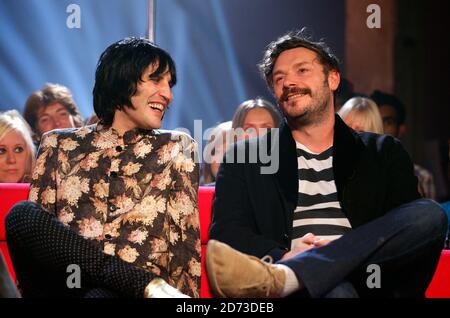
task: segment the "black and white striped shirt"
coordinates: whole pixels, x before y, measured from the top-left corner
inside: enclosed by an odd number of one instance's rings
[[[294,212],[292,243],[292,247],[304,235],[310,232],[320,238],[331,240],[335,240],[351,229],[351,225],[342,210],[337,194],[337,189],[335,184],[332,163],[333,147],[319,154],[314,153],[303,145],[297,142],[297,153],[299,181],[299,193],[297,207]]]

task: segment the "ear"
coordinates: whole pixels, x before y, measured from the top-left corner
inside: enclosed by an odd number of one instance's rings
[[[398,139],[404,138],[402,137],[405,135],[406,131],[406,126],[407,125],[403,124],[399,126],[398,131]]]
[[[335,70],[330,70],[328,76],[328,84],[330,88],[333,92],[336,91],[339,85],[340,81],[340,73]]]

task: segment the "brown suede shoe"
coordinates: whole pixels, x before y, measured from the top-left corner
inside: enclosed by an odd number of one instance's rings
[[[271,298],[280,297],[285,283],[285,274],[283,270],[271,264],[265,262],[255,257],[244,254],[223,243],[211,239],[208,243],[206,253],[206,267],[210,286],[214,294],[221,297],[241,298]]]

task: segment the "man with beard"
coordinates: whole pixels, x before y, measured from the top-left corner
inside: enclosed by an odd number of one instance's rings
[[[273,135],[280,135],[268,146],[272,160],[279,159],[279,170],[273,174],[264,174],[262,169],[266,165],[263,161],[240,163],[229,162],[227,155],[218,173],[210,234],[211,240],[207,246],[206,263],[210,284],[214,293],[222,297],[284,297],[289,295],[319,297],[355,297],[362,296],[405,297],[422,297],[432,277],[443,246],[447,222],[441,208],[431,200],[420,199],[411,161],[400,143],[390,136],[356,132],[347,127],[334,112],[334,95],[340,80],[338,61],[324,42],[314,42],[303,36],[302,31],[286,34],[268,46],[260,68],[285,117],[285,122],[279,130],[266,135],[267,142],[274,140]],[[236,145],[231,151],[245,153],[247,161],[250,156],[248,149],[257,149],[251,143],[262,141],[251,140]]]

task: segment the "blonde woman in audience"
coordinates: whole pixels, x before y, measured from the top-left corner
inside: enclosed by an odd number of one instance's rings
[[[19,113],[15,110],[11,110],[0,114],[0,183],[8,183],[29,182],[31,178],[31,173],[34,166],[35,158],[35,147],[32,140],[31,133],[31,129]]]
[[[343,106],[338,112],[338,113],[345,123],[355,131],[364,132],[371,132],[379,134],[383,134],[383,124],[381,116],[378,108],[375,102],[368,98],[362,97],[354,97],[347,101]]]

